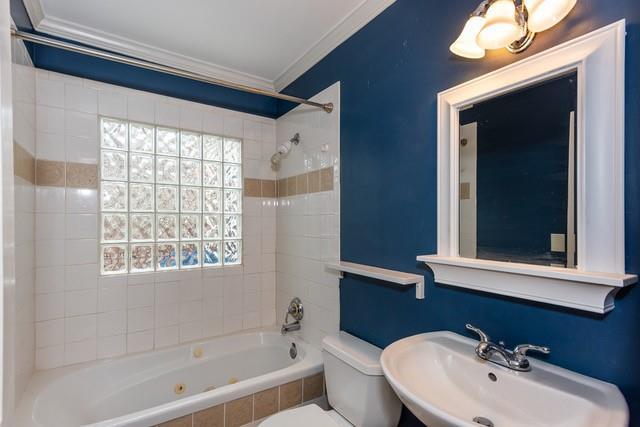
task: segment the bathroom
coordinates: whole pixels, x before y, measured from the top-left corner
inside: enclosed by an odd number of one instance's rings
[[[633,165],[640,157],[640,4],[635,0],[452,0],[210,1],[146,1],[12,0],[2,2],[0,13],[0,105],[2,204],[2,383],[1,426],[283,426],[304,424],[323,426],[640,426],[640,339],[640,292],[635,284],[640,266],[640,178]],[[498,47],[465,38],[475,23],[493,20],[503,6],[521,34]],[[515,137],[490,147],[479,144],[496,104]],[[569,5],[544,29],[535,11],[549,3]],[[548,128],[563,135],[543,149],[523,151]],[[504,248],[519,237],[546,247],[542,254]],[[557,230],[545,228],[541,244],[532,233],[552,222]],[[535,180],[509,180],[519,171]]]

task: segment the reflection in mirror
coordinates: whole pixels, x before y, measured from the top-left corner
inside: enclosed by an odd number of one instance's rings
[[[575,268],[577,259],[575,230],[576,226],[575,202],[576,150],[575,144],[577,93],[577,72],[564,75],[460,109],[459,181],[459,252],[461,257],[489,260]]]

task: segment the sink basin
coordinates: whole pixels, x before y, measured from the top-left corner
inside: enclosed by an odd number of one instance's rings
[[[434,332],[413,336],[394,342],[384,350],[381,356],[381,363],[385,376],[400,399],[417,418],[430,427],[455,426],[476,427],[484,425],[497,427],[540,426],[580,427],[587,426],[627,427],[629,420],[627,403],[618,388],[614,385],[581,375],[547,363],[530,358],[532,368],[531,372],[517,372],[477,358],[474,352],[477,341],[449,332]]]

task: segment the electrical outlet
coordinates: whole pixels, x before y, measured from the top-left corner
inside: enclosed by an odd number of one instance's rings
[[[551,251],[554,252],[565,252],[566,250],[566,243],[565,234],[553,234],[553,232],[550,236],[551,247]]]

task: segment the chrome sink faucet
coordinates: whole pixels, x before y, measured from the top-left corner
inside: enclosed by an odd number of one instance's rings
[[[551,351],[548,347],[525,344],[518,345],[512,350],[506,349],[501,341],[497,344],[493,343],[488,335],[480,329],[470,324],[466,324],[466,328],[478,334],[481,339],[475,350],[477,356],[482,359],[516,371],[521,371],[525,372],[531,370],[530,363],[526,356],[528,351],[537,351],[548,355]]]

